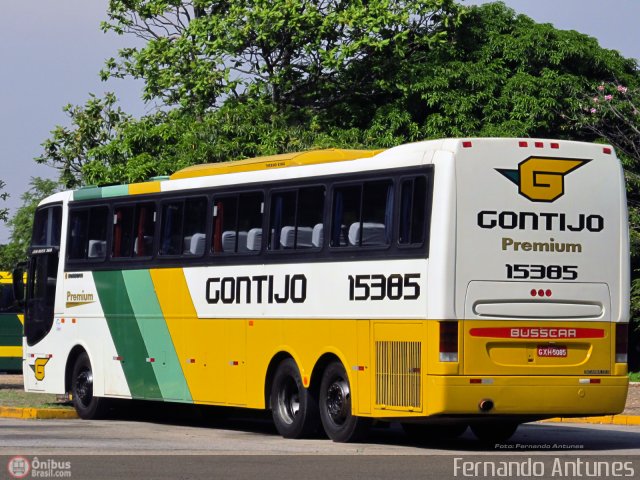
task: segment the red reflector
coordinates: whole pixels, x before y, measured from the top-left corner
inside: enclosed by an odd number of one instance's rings
[[[195,358],[191,358],[187,360],[187,363],[192,364],[196,363],[195,362]]]
[[[254,321],[253,320],[249,320],[248,324],[249,326],[253,326],[254,325]]]
[[[121,356],[114,356],[113,359],[115,361],[122,361],[123,357]]]
[[[545,293],[546,296],[548,297],[552,296],[552,291],[549,289],[547,289]]]
[[[543,297],[545,293],[544,290],[540,289],[539,288],[538,292],[537,292],[540,297]]]
[[[528,147],[528,142],[524,141],[520,141],[519,143],[519,147],[525,148],[523,147]]]
[[[480,384],[482,383],[482,379],[473,378],[469,380],[470,384]]]
[[[608,147],[604,147],[603,149],[603,153],[607,154],[611,154],[612,153],[612,149]]]
[[[46,355],[47,358],[51,358],[54,356],[51,354]]]
[[[537,291],[536,289],[532,289],[530,293],[531,296],[533,297],[537,296]]]
[[[65,319],[63,317],[61,320],[61,323],[65,323]]]
[[[593,384],[599,384],[601,383],[601,379],[590,379],[590,383]]]
[[[551,145],[550,145],[552,149],[559,149],[559,144],[557,143],[551,143]]]
[[[72,320],[72,324],[75,324],[77,320],[74,318]]]
[[[535,142],[535,144],[534,144],[536,148],[542,148],[544,147],[543,142]]]
[[[234,366],[238,366],[239,364],[239,362],[237,361],[233,361],[232,364]]]
[[[470,141],[463,141],[462,144],[463,148],[471,148],[472,146],[472,142]]]
[[[439,324],[440,331],[439,346],[439,354],[440,361],[449,362],[458,362],[458,321],[444,321]]]

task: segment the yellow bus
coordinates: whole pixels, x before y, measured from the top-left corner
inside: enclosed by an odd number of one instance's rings
[[[56,194],[42,201],[36,213],[27,276],[24,379],[26,391],[70,394],[80,417],[91,419],[106,415],[111,397],[270,409],[278,432],[291,439],[323,430],[333,441],[361,439],[372,420],[401,423],[409,434],[424,438],[457,437],[469,427],[482,441],[507,440],[521,423],[550,417],[613,414],[623,411],[628,386],[626,361],[629,308],[629,251],[625,188],[620,164],[610,146],[553,140],[472,138],[436,140],[403,145],[383,151],[319,150],[186,168],[170,176],[139,184],[86,188]]]
[[[14,372],[22,370],[22,339],[23,333],[22,316],[14,297],[11,272],[0,272],[0,372]]]

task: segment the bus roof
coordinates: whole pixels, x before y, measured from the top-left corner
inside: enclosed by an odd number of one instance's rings
[[[269,169],[344,161],[372,157],[384,150],[328,149],[301,152],[295,152],[276,155],[265,156],[242,160],[226,162],[204,164],[191,166],[178,171],[169,177],[172,180],[250,171],[264,170]]]

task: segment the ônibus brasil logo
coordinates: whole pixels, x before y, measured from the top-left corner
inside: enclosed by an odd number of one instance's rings
[[[10,475],[14,478],[24,478],[28,475],[31,470],[31,466],[29,460],[26,458],[21,456],[17,456],[11,458],[8,463],[7,468]]]
[[[548,158],[536,157],[531,157],[519,163],[517,170],[507,169],[495,169],[505,177],[518,186],[519,194],[534,202],[553,202],[564,194],[564,177],[589,162],[589,160]]]

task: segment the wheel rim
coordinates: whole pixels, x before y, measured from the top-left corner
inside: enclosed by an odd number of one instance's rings
[[[298,387],[294,379],[290,377],[283,381],[278,392],[277,405],[279,416],[286,424],[292,424],[295,420],[300,410],[300,396]]]
[[[345,423],[350,413],[350,392],[348,382],[342,378],[336,378],[330,385],[327,390],[326,408],[329,418],[337,425],[341,425]]]
[[[78,398],[82,405],[86,406],[90,403],[93,396],[93,380],[92,371],[89,369],[84,369],[77,375],[76,380],[76,397]]]

